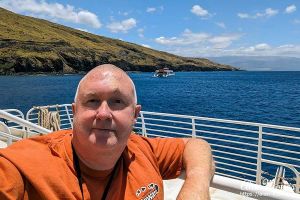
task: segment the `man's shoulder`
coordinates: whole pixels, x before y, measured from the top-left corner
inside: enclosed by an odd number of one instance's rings
[[[134,145],[144,147],[151,144],[148,143],[152,140],[153,140],[153,138],[149,138],[141,135],[134,132],[133,131],[130,135],[128,142],[129,145]]]
[[[35,136],[27,139],[23,139],[19,141],[4,149],[0,149],[0,156],[9,157],[10,157],[15,154],[20,155],[26,156],[31,155],[36,155],[44,151],[49,151],[49,147],[54,143],[58,143],[63,140],[64,136],[68,134],[72,134],[72,130],[60,130],[62,131],[58,131],[44,135]]]

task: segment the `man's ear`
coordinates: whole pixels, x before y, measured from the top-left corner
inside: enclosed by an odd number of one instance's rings
[[[141,110],[141,105],[136,105],[135,108],[134,118],[137,119]]]
[[[74,116],[76,112],[76,107],[75,103],[72,103],[72,112]]]

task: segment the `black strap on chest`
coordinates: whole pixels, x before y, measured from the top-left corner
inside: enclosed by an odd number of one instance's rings
[[[78,181],[82,197],[82,200],[84,200],[83,185],[82,175],[79,163],[79,159],[74,149],[73,144],[72,145],[73,160],[76,173],[76,174]],[[112,172],[111,173],[109,180],[104,190],[101,200],[106,200],[107,196],[108,193],[112,183],[113,179],[116,174],[116,170],[118,163],[119,162],[117,162],[114,167]]]

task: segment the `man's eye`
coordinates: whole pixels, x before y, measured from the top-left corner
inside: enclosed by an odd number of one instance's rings
[[[96,103],[100,102],[96,99],[91,99],[86,102],[90,103]]]
[[[113,99],[112,98],[111,103],[116,104],[121,104],[122,102],[122,100],[120,99]]]
[[[123,102],[119,99],[115,99],[114,102],[120,104],[118,103],[122,103]]]
[[[119,107],[124,105],[124,101],[121,99],[111,99],[109,102],[109,104],[110,106],[116,108],[114,107],[118,107],[119,109]]]

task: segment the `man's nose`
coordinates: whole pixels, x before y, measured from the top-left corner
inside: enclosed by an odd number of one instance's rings
[[[97,110],[96,117],[98,119],[103,120],[110,119],[112,118],[112,114],[108,104],[106,101],[103,101]]]

